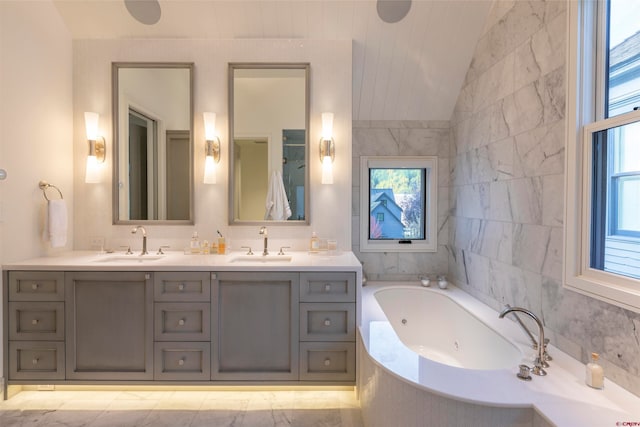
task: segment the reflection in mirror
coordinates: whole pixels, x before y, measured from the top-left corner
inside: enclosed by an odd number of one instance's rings
[[[229,64],[230,138],[232,142],[230,152],[230,224],[271,221],[280,221],[285,224],[309,224],[309,175],[308,166],[309,92],[309,64]]]
[[[113,63],[113,81],[114,133],[116,139],[114,153],[113,222],[117,224],[130,222],[141,223],[193,223],[193,134],[192,130],[193,116],[192,76],[193,63]]]

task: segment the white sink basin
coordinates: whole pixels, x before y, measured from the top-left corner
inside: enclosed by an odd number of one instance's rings
[[[258,254],[252,255],[239,255],[234,257],[230,259],[230,262],[235,263],[288,263],[292,261],[292,256],[288,255],[269,255],[265,256]]]
[[[94,262],[103,263],[142,263],[153,262],[163,258],[162,256],[150,255],[116,255],[95,259]]]

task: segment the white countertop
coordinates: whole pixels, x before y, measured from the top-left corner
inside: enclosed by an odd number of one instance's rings
[[[592,389],[584,384],[585,368],[583,364],[550,345],[548,349],[553,358],[547,371],[548,375],[543,377],[532,375],[532,381],[526,382],[516,378],[518,367],[514,365],[513,370],[471,370],[444,365],[419,356],[419,361],[407,370],[406,364],[397,369],[387,367],[391,373],[405,381],[410,381],[418,387],[437,394],[466,402],[499,407],[532,407],[542,416],[554,425],[571,427],[580,426],[599,427],[633,425],[640,425],[640,399],[606,378],[604,390]],[[451,287],[443,291],[432,289],[436,292],[444,292],[490,327],[517,345],[525,355],[525,363],[531,366],[535,354],[521,329],[514,322],[499,319],[497,312],[458,288]],[[384,316],[373,295],[379,289],[390,286],[388,282],[369,282],[362,290],[362,323],[360,329],[365,344],[369,350],[370,322],[385,321]],[[391,327],[376,328],[376,338],[385,340],[384,345],[376,346],[379,350],[368,353],[382,366],[387,366],[380,362],[387,359],[383,353],[411,351],[402,344]],[[418,283],[406,282],[396,282],[391,286],[403,286],[420,287]]]
[[[72,251],[55,256],[36,258],[2,265],[3,270],[60,271],[251,271],[348,271],[361,272],[361,264],[352,252],[346,251],[331,255],[325,253],[289,252],[284,256],[273,254],[265,258],[257,253],[249,258],[245,252],[233,252],[227,255],[207,254],[187,255],[181,252],[168,252],[159,256],[154,253],[143,256],[136,254],[126,255],[121,251],[117,253],[103,253],[87,251]]]

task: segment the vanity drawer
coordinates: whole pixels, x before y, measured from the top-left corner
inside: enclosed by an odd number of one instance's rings
[[[47,340],[52,341],[60,341],[64,340],[64,302],[11,302],[9,305],[9,339],[14,340],[43,341]]]
[[[65,363],[64,342],[9,342],[9,379],[38,380],[50,380],[65,379]]]
[[[154,344],[154,379],[159,380],[199,380],[206,381],[210,380],[210,342],[163,342]]]
[[[154,336],[156,341],[209,341],[211,336],[210,331],[210,303],[156,303],[154,308],[155,312],[155,332]]]
[[[314,272],[310,273],[300,273],[300,302],[355,302],[355,274],[351,272],[346,272],[342,273],[338,272],[333,273],[321,272]]]
[[[355,341],[355,306],[351,303],[300,303],[300,341]]]
[[[355,381],[355,343],[300,343],[300,380],[317,381]]]
[[[160,273],[156,272],[154,275],[154,297],[155,301],[179,302],[200,301],[210,301],[211,281],[211,273],[207,272],[164,272]]]
[[[27,271],[11,271],[9,274],[9,301],[64,301],[64,272],[49,272]]]

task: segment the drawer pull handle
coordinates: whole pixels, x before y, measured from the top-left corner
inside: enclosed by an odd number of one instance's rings
[[[33,283],[31,287],[32,287],[33,290],[37,290],[39,288],[39,284],[37,283]]]
[[[33,358],[32,363],[33,365],[37,365],[39,360],[38,358]]]
[[[326,358],[324,361],[324,365],[326,366],[330,366],[331,362],[330,358]]]
[[[326,283],[324,287],[325,292],[330,292],[331,290],[331,284],[327,283]]]
[[[181,326],[185,325],[185,321],[184,319],[180,319],[178,322],[179,325]]]
[[[324,322],[324,326],[331,326],[331,320],[329,319],[325,319]]]
[[[31,320],[32,325],[36,325],[40,322],[39,321],[38,319],[32,319],[32,322]]]
[[[182,358],[178,361],[178,365],[180,366],[183,366],[185,362],[184,358]]]
[[[184,291],[185,287],[184,283],[181,283],[178,287],[179,291]]]

